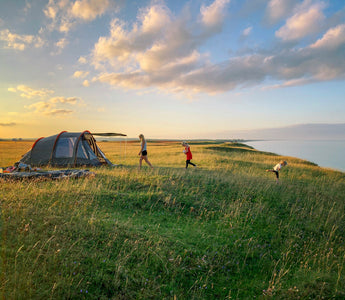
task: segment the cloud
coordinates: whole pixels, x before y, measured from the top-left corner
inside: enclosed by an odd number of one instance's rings
[[[229,1],[215,0],[210,6],[201,8],[198,20],[192,20],[185,15],[175,17],[164,3],[155,4],[140,11],[137,18],[137,22],[133,25],[132,30],[127,30],[125,23],[118,19],[111,21],[110,37],[100,37],[94,48],[92,55],[94,66],[98,69],[110,69],[124,72],[104,72],[99,76],[99,80],[126,87],[149,85],[154,85],[158,83],[170,85],[169,83],[177,74],[192,71],[206,55],[200,54],[197,48],[218,32],[225,16],[225,7]]]
[[[93,20],[97,17],[105,13],[105,12],[109,6],[109,0],[80,0],[82,1],[77,1],[72,5],[71,9],[71,13],[75,18],[79,18],[88,21]]]
[[[226,15],[226,7],[230,0],[215,0],[211,5],[207,6],[202,5],[200,12],[201,12],[201,16],[202,22],[206,27],[220,29]]]
[[[79,0],[75,1],[61,0],[49,0],[49,2],[44,9],[44,13],[47,18],[50,19],[50,24],[47,28],[52,31],[55,30],[59,31],[63,33],[67,33],[75,26],[81,22],[89,22],[94,20],[98,17],[104,14],[110,8],[117,9],[116,1],[110,0]]]
[[[330,50],[338,48],[344,45],[345,43],[345,24],[341,24],[331,29],[330,29],[325,33],[323,37],[310,46],[311,48],[316,49],[328,49]]]
[[[75,111],[72,110],[64,108],[60,106],[66,104],[71,105],[75,105],[82,100],[76,97],[54,97],[46,101],[40,101],[25,107],[31,110],[34,110],[35,113],[50,116],[63,116],[71,114]]]
[[[269,23],[276,23],[283,19],[284,19],[292,13],[293,8],[296,4],[299,1],[295,0],[269,0],[266,9],[266,18]]]
[[[37,102],[26,107],[29,109],[34,110],[35,113],[50,116],[54,116],[63,115],[61,116],[67,115],[73,113],[73,111],[71,110],[59,108],[56,108],[56,106],[54,103],[50,102],[40,101],[42,102]]]
[[[243,31],[241,35],[242,38],[246,38],[247,37],[251,34],[253,27],[251,26],[249,27],[248,27],[245,29]]]
[[[89,72],[87,71],[76,71],[73,75],[74,78],[84,78],[88,76],[89,74]]]
[[[86,64],[87,63],[87,59],[85,57],[81,56],[80,58],[79,56],[78,62],[81,64]]]
[[[25,85],[19,85],[15,88],[11,87],[7,91],[18,93],[20,93],[20,96],[29,99],[39,99],[41,100],[24,107],[28,109],[33,110],[36,114],[55,116],[62,116],[72,114],[74,111],[70,109],[66,109],[65,106],[83,105],[82,99],[75,97],[62,97],[64,96],[50,97],[54,92],[53,90],[45,89],[34,89]]]
[[[73,113],[75,111],[64,109],[53,109],[49,111],[46,111],[45,113],[46,115],[51,116],[63,116],[68,115]]]
[[[12,122],[8,123],[0,123],[0,127],[13,127],[17,125],[16,123]]]
[[[68,43],[67,39],[65,38],[60,39],[57,43],[56,41],[56,46],[60,49],[64,49]]]
[[[245,53],[241,52],[221,61],[210,61],[211,53],[202,53],[203,45],[221,31],[225,16],[226,6],[230,1],[215,1],[209,6],[202,6],[198,16],[186,13],[174,15],[162,1],[140,10],[136,22],[131,25],[119,19],[112,20],[109,35],[100,37],[91,54],[92,64],[99,73],[91,80],[109,84],[115,87],[126,89],[144,89],[155,88],[176,93],[220,93],[239,88],[261,85],[270,80],[279,81],[278,85],[269,88],[286,87],[307,84],[312,82],[345,78],[345,41],[343,24],[329,29],[320,37],[313,36],[322,28],[314,24],[324,20],[323,12],[324,4],[318,1],[312,2],[308,0],[298,5],[292,0],[277,16],[290,15],[285,25],[280,29],[281,37],[285,41],[307,38],[304,42],[309,41],[310,45],[292,49],[292,43],[285,43],[276,48],[254,49]],[[250,34],[253,27],[247,27],[242,34]],[[314,29],[304,22],[304,18],[314,25]]]
[[[83,82],[83,86],[88,87],[90,86],[90,82],[88,80],[84,80]]]
[[[75,97],[68,97],[70,98],[62,97],[54,97],[49,100],[50,103],[62,103],[74,105],[79,101],[79,98]]]
[[[285,41],[292,41],[299,40],[303,38],[308,35],[317,33],[320,31],[322,23],[326,19],[322,11],[325,6],[322,2],[313,4],[310,0],[305,0],[297,9],[296,13],[285,22],[287,23],[276,32],[276,36]]]
[[[33,89],[25,85],[19,85],[15,88],[11,88],[13,87],[8,88],[8,91],[12,92],[19,93],[21,92],[20,96],[24,98],[30,99],[35,98],[43,98],[48,96],[53,93],[54,93],[54,91],[46,89],[42,89],[38,90]]]
[[[36,48],[41,48],[45,43],[41,37],[32,35],[21,35],[14,33],[10,32],[8,29],[4,29],[0,31],[0,40],[6,42],[7,46],[7,48],[23,51],[29,46],[32,46]]]

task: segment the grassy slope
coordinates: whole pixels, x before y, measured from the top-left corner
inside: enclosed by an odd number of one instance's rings
[[[125,166],[112,169],[95,169],[96,177],[91,179],[33,182],[1,182],[1,216],[0,295],[7,299],[122,299],[171,299],[204,299],[221,298],[250,299],[274,295],[280,299],[319,298],[345,298],[344,269],[344,211],[345,177],[343,173],[323,169],[303,160],[260,152],[241,144],[192,144],[193,160],[201,168],[185,170],[183,150],[179,143],[149,143],[149,158],[156,168],[153,172],[145,166],[140,173],[137,169],[138,143],[127,143]],[[19,159],[29,145],[24,143],[0,143],[0,165],[7,165]],[[104,143],[100,145],[111,161],[117,162],[124,153],[124,144]],[[281,173],[281,184],[276,185],[273,174],[264,172],[283,157],[289,164]],[[12,147],[9,160],[6,147]]]

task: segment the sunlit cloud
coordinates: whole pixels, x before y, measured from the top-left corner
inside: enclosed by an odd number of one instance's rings
[[[19,93],[21,97],[35,100],[39,99],[41,100],[24,107],[31,110],[35,113],[43,115],[60,116],[68,115],[74,112],[74,111],[70,109],[66,109],[65,106],[73,106],[77,105],[82,106],[84,105],[83,100],[78,97],[65,97],[61,96],[51,97],[54,92],[53,90],[45,89],[34,89],[25,85],[19,85],[15,88],[12,87],[8,88],[9,92]]]
[[[226,13],[226,6],[230,1],[216,0],[208,7],[202,6],[197,22],[185,16],[174,16],[167,6],[163,3],[155,4],[140,11],[136,22],[133,26],[132,30],[128,31],[125,23],[118,19],[114,19],[111,24],[109,37],[100,37],[94,48],[93,55],[93,65],[100,70],[109,68],[121,72],[104,72],[97,78],[92,79],[127,88],[161,85],[159,86],[171,89],[175,78],[194,70],[207,58],[208,54],[200,54],[197,48],[218,32],[223,23]]]
[[[63,116],[71,114],[75,111],[74,110],[68,109],[59,106],[67,104],[70,105],[75,105],[80,101],[81,101],[79,98],[75,97],[54,97],[46,101],[40,101],[32,104],[28,106],[26,106],[26,108],[34,111],[35,113],[43,115],[56,116]]]
[[[63,33],[67,33],[75,26],[81,22],[89,22],[104,14],[110,8],[116,10],[117,8],[116,2],[112,0],[79,0],[75,1],[59,0],[49,0],[49,2],[44,9],[44,13],[47,18],[51,21],[48,27],[49,30],[55,30],[59,31]]]
[[[26,107],[29,108],[27,109],[34,110],[35,113],[43,115],[52,116],[58,115],[62,116],[67,115],[73,113],[73,111],[71,110],[59,108],[56,108],[56,104],[51,102],[50,102],[40,101],[42,102],[37,102]]]
[[[60,39],[57,43],[56,41],[56,46],[60,49],[64,49],[68,43],[67,39],[65,38]]]
[[[223,22],[226,15],[226,8],[230,0],[215,0],[211,5],[207,6],[202,5],[200,12],[201,12],[201,16],[202,22],[205,26],[213,28],[219,28],[221,27]]]
[[[87,63],[87,59],[85,57],[81,56],[78,60],[79,63],[82,64],[86,64]]]
[[[296,13],[285,22],[287,23],[276,32],[276,36],[280,38],[284,41],[293,41],[301,39],[311,34],[318,33],[320,30],[322,23],[325,19],[325,17],[322,10],[326,7],[322,2],[313,3],[309,0],[305,0],[301,5],[297,7]]]
[[[88,76],[89,74],[89,72],[87,71],[76,71],[73,75],[74,78],[84,78]]]
[[[83,86],[88,87],[90,86],[90,82],[88,80],[84,80],[83,82]]]
[[[25,85],[19,85],[15,88],[12,87],[8,88],[8,91],[18,93],[20,93],[20,96],[24,98],[30,99],[35,98],[43,98],[48,96],[53,93],[54,93],[54,91],[46,89],[44,89],[36,90]]]
[[[318,49],[335,49],[340,47],[344,45],[345,43],[345,24],[342,24],[330,29],[325,33],[323,37],[310,46],[311,48]]]
[[[75,1],[71,8],[71,13],[75,18],[79,18],[88,21],[93,20],[97,17],[105,13],[105,12],[109,6],[109,0],[81,0],[79,1]]]
[[[6,43],[6,47],[12,49],[23,51],[29,46],[34,46],[32,47],[38,48],[42,47],[45,43],[43,39],[41,37],[32,35],[22,35],[10,32],[8,29],[4,29],[0,31],[0,41],[4,41]]]
[[[64,116],[72,114],[75,111],[64,109],[53,109],[49,111],[47,111],[43,114],[45,114],[49,116]]]
[[[79,98],[75,97],[67,97],[69,98],[63,97],[54,97],[49,100],[50,103],[65,103],[69,104],[74,105],[79,101]]]
[[[111,23],[109,36],[100,37],[92,53],[92,65],[101,72],[91,80],[101,82],[124,89],[135,89],[156,88],[176,93],[220,93],[238,88],[243,88],[263,84],[266,80],[271,79],[282,82],[275,87],[284,87],[307,84],[311,82],[343,78],[345,71],[345,51],[341,51],[345,46],[345,37],[343,24],[330,29],[320,38],[309,46],[294,48],[288,45],[278,51],[273,48],[262,51],[254,50],[245,55],[234,56],[219,62],[210,62],[210,53],[201,53],[201,47],[221,30],[226,13],[226,8],[230,1],[215,1],[208,6],[202,6],[196,20],[190,14],[174,15],[164,3],[160,2],[141,10],[136,21],[129,31],[128,24],[119,19],[114,19]],[[306,37],[311,39],[322,31],[321,23],[326,19],[323,13],[325,6],[323,2],[306,0],[299,4],[294,0],[289,1],[284,4],[279,0],[269,1],[271,18],[277,20],[288,16],[286,24],[276,32],[277,37],[284,41],[297,41]],[[250,25],[242,33],[242,37],[250,35],[253,29]],[[283,7],[279,8],[279,2]]]
[[[0,123],[0,127],[13,127],[17,125],[15,122],[11,122],[7,123]]]

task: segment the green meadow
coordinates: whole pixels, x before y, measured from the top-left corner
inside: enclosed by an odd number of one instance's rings
[[[142,170],[138,171],[139,142],[101,142],[100,147],[113,163],[121,163],[119,167],[91,169],[95,173],[95,177],[49,181],[45,180],[0,181],[1,218],[0,222],[0,298],[5,299],[268,299],[345,299],[345,263],[345,173],[322,168],[305,160],[258,151],[242,144],[206,142],[192,143],[193,161],[198,167],[185,169],[185,156],[179,142],[148,142],[149,159],[155,168],[151,170],[144,162]],[[0,166],[13,165],[30,147],[32,142],[0,142]],[[274,174],[265,171],[283,159],[289,163],[280,173],[280,183],[276,184]]]

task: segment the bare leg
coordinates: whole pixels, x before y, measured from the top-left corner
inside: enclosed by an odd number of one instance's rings
[[[148,161],[148,157],[147,156],[143,156],[143,158],[147,164],[151,167],[152,170],[153,168],[153,167],[149,160]]]

